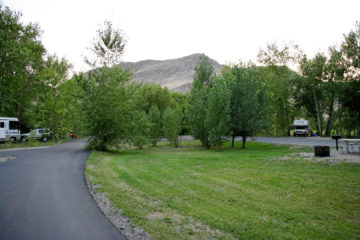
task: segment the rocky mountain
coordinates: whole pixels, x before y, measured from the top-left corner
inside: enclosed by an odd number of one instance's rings
[[[171,91],[175,91],[185,93],[191,91],[194,72],[194,68],[199,59],[202,54],[194,54],[188,56],[176,59],[164,60],[147,60],[136,62],[125,62],[121,64],[125,69],[129,69],[134,75],[133,76],[134,80],[140,82],[149,82],[159,84],[164,87],[165,86]],[[219,74],[224,66],[219,64],[216,60],[210,59],[214,67],[216,73]]]

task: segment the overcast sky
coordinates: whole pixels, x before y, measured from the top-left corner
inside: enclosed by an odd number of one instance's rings
[[[43,31],[42,41],[49,53],[64,57],[73,64],[75,71],[83,71],[88,69],[82,60],[99,26],[107,19],[112,21],[115,27],[122,29],[128,41],[123,58],[124,61],[136,61],[148,59],[156,59],[161,60],[181,57],[195,53],[203,53],[223,64],[230,63],[237,63],[240,59],[244,61],[255,60],[260,48],[265,48],[267,43],[277,41],[277,42],[292,41],[300,46],[308,56],[312,56],[319,51],[326,52],[329,46],[341,43],[344,34],[354,29],[355,21],[360,19],[360,0],[319,1],[313,0],[303,0],[299,1],[283,0],[272,1],[266,0],[239,1],[233,0],[103,0],[99,1],[85,0],[2,0],[3,4],[23,13],[22,21],[26,23],[31,22],[37,22]]]

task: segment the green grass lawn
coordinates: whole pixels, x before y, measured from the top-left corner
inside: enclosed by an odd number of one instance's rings
[[[360,239],[360,164],[341,163],[337,164],[327,164],[296,158],[282,160],[281,157],[302,150],[253,142],[248,142],[245,150],[238,148],[232,149],[227,145],[222,151],[202,149],[197,142],[183,142],[181,148],[177,149],[164,145],[154,149],[133,151],[122,151],[109,153],[93,152],[87,163],[86,173],[93,183],[101,186],[96,191],[107,192],[113,204],[135,223],[141,226],[155,239],[323,239]]]

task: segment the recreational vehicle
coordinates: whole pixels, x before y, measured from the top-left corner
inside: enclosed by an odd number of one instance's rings
[[[15,142],[19,140],[20,140],[21,136],[19,128],[19,122],[18,118],[12,117],[0,117],[0,142],[10,141],[14,143]]]

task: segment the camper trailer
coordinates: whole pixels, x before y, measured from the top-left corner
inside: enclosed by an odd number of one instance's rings
[[[13,142],[13,143],[19,140],[20,140],[21,136],[19,128],[19,122],[18,118],[12,117],[0,117],[0,142],[4,142],[9,141]]]
[[[302,135],[303,136],[309,136],[310,134],[310,128],[309,121],[302,118],[299,120],[294,120],[294,136],[298,136]]]

